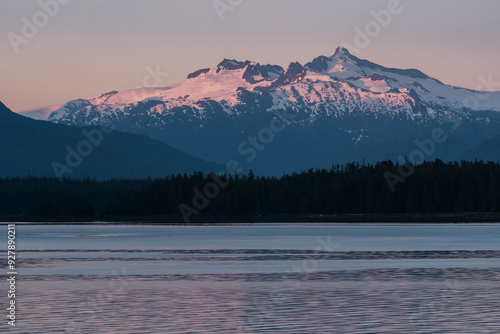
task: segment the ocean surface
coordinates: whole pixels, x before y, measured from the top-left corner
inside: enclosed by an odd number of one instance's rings
[[[0,283],[0,305],[4,313],[0,327],[0,333],[175,333],[336,333],[359,334],[388,333],[500,333],[500,224],[450,225],[329,225],[301,224],[236,226],[169,226],[92,224],[85,225],[34,225],[16,224],[17,281],[16,296],[16,327],[7,326],[7,305],[6,256],[2,256],[2,279]],[[7,228],[2,224],[1,251],[6,254]]]

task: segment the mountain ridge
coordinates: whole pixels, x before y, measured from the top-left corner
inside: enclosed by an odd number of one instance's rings
[[[109,179],[110,178],[135,178],[162,177],[167,175],[200,171],[208,172],[221,170],[223,166],[192,157],[159,141],[151,139],[145,136],[110,130],[105,130],[101,127],[88,127],[80,128],[31,119],[14,113],[0,101],[0,177],[19,177],[30,176]]]
[[[445,159],[459,158],[464,151],[492,138],[500,132],[500,92],[488,92],[489,100],[475,97],[482,92],[446,85],[416,69],[401,69],[385,67],[354,56],[345,48],[339,46],[331,57],[321,56],[303,65],[293,61],[286,70],[276,65],[262,65],[258,62],[224,59],[216,67],[192,72],[185,81],[162,88],[144,88],[116,93],[106,97],[70,101],[50,115],[50,122],[80,126],[98,125],[112,122],[120,130],[147,135],[195,156],[221,163],[237,160],[248,169],[258,170],[265,174],[274,174],[312,167],[323,167],[329,163],[347,162],[350,158],[375,160],[396,159],[401,155],[409,154],[415,149],[414,140],[428,136],[434,128],[443,128],[453,140],[444,146],[454,147],[453,141],[466,141],[467,147],[453,150],[438,157]],[[274,134],[272,142],[259,151],[260,146],[251,147],[251,138],[267,128],[272,120],[283,113],[294,114],[293,119],[282,132]],[[259,158],[249,161],[245,154],[249,149],[257,150]],[[295,147],[306,159],[300,160],[290,147]],[[368,147],[378,147],[377,152],[364,153]],[[466,103],[471,98],[476,98],[477,103]]]

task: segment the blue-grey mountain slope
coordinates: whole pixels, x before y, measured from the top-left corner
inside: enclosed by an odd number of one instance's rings
[[[76,178],[88,177],[100,179],[111,178],[131,178],[158,177],[181,173],[190,173],[194,171],[220,171],[222,167],[214,163],[210,163],[190,156],[159,141],[151,139],[145,136],[116,131],[112,131],[102,135],[102,141],[97,131],[101,131],[99,127],[87,127],[83,128],[67,126],[44,121],[34,120],[14,113],[0,102],[0,177],[35,176],[58,176]],[[85,133],[93,134],[94,146],[89,140]],[[67,158],[70,151],[74,152],[70,156],[68,165]],[[78,153],[82,152],[83,156]]]
[[[257,173],[278,175],[282,173],[352,161],[376,161],[408,155],[416,158],[452,160],[459,159],[472,149],[500,134],[500,92],[480,92],[447,85],[415,69],[406,70],[389,68],[356,57],[340,46],[331,57],[321,56],[304,65],[293,63],[285,70],[277,65],[263,65],[249,61],[224,60],[215,68],[198,70],[188,75],[186,81],[163,88],[149,88],[107,93],[95,98],[70,101],[50,115],[49,120],[56,123],[80,126],[98,125],[111,122],[120,130],[147,135],[200,158],[225,164],[235,162],[245,170],[252,169]],[[442,131],[439,141],[425,149],[417,144],[433,138],[435,130]],[[417,149],[424,153],[413,154]]]

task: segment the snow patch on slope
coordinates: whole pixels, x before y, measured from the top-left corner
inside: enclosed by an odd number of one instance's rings
[[[21,110],[15,112],[23,116],[38,120],[48,120],[50,114],[54,111],[62,107],[64,105],[62,104],[55,104],[57,105],[53,105],[33,108]]]

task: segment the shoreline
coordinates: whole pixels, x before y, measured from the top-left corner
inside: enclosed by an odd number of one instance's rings
[[[272,215],[201,215],[193,218],[191,222],[185,223],[180,215],[156,216],[89,216],[43,217],[9,216],[0,217],[0,225],[11,223],[20,223],[37,225],[52,224],[70,225],[75,224],[123,224],[138,225],[142,224],[161,225],[253,225],[263,224],[267,225],[300,224],[362,224],[375,225],[386,224],[390,225],[409,224],[467,224],[500,223],[500,213],[478,213],[456,214],[449,213],[445,214],[339,214],[335,215],[325,214],[294,214]]]

